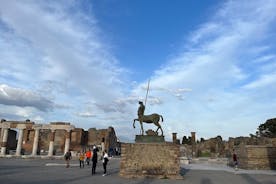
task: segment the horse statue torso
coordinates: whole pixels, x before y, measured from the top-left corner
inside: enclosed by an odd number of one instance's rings
[[[144,135],[143,124],[142,124],[143,122],[151,124],[150,123],[156,124],[155,125],[158,127],[156,131],[157,133],[159,129],[161,129],[162,135],[163,137],[163,131],[161,125],[159,123],[161,117],[161,121],[163,122],[163,118],[162,115],[156,114],[158,113],[152,113],[154,114],[140,116],[138,119],[134,119],[133,126],[135,129],[135,121],[139,121],[141,126],[142,134],[143,135]]]

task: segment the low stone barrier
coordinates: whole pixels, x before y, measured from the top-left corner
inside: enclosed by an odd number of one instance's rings
[[[275,146],[271,146],[251,145],[240,145],[237,149],[238,163],[239,161],[239,167],[245,169],[252,169],[256,170],[260,169],[271,170],[275,170],[276,168],[276,148]]]
[[[148,177],[163,178],[180,179],[180,161],[179,157],[180,157],[179,145],[171,143],[123,143],[121,149],[120,176],[128,178],[139,177]]]

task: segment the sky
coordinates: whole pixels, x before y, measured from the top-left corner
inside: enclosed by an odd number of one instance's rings
[[[225,1],[207,0],[203,1],[161,0],[87,0],[77,1],[69,0],[45,0],[31,1],[0,0],[0,118],[8,120],[29,120],[42,124],[56,121],[69,122],[77,127],[86,129],[93,128],[101,129],[111,126],[115,128],[116,134],[121,141],[130,142],[135,139],[135,135],[140,133],[140,125],[136,121],[136,129],[132,128],[133,119],[137,118],[138,100],[146,102],[145,114],[157,113],[162,115],[165,121],[161,123],[166,141],[171,141],[173,132],[177,133],[179,140],[195,131],[198,139],[202,137],[206,139],[220,135],[226,140],[230,137],[245,136],[255,133],[259,125],[268,119],[276,117],[276,4],[275,0]],[[157,129],[154,125],[144,124],[144,129]],[[146,98],[148,82],[150,87]]]

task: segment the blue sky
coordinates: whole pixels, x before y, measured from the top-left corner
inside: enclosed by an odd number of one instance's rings
[[[171,140],[171,132],[177,132],[179,137],[190,134],[191,130],[197,132],[198,137],[210,138],[220,135],[224,138],[248,135],[255,132],[259,124],[275,116],[276,102],[276,47],[276,5],[275,1],[217,1],[213,0],[199,1],[171,1],[167,0],[153,1],[134,0],[56,1],[4,1],[0,2],[0,117],[9,120],[21,120],[30,119],[38,123],[46,123],[54,121],[64,121],[73,123],[77,127],[87,129],[91,127],[102,128],[113,126],[119,138],[123,141],[133,141],[140,128],[132,129],[132,120],[137,117],[138,100],[145,100],[147,81],[151,79],[145,114],[156,113],[162,114],[165,120],[162,124],[167,140]],[[145,129],[156,129],[150,125],[145,125]]]

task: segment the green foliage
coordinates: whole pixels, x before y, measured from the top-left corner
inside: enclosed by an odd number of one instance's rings
[[[259,136],[263,137],[276,138],[276,118],[272,119],[269,119],[264,123],[260,125],[259,124],[258,131],[255,133]]]
[[[191,145],[192,143],[191,137],[189,135],[188,139],[185,135],[184,137],[183,135],[182,144],[186,144]]]
[[[207,151],[205,152],[201,152],[199,153],[199,157],[211,157],[211,153]]]

